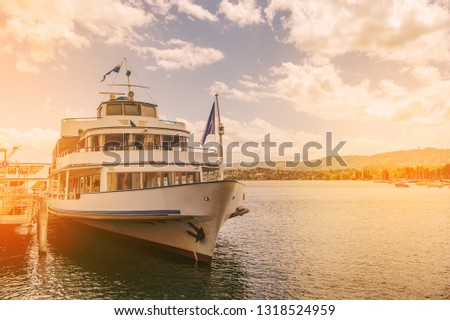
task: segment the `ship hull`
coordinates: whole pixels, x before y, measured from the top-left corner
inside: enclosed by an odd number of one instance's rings
[[[242,214],[247,211],[241,208],[244,197],[244,185],[236,181],[216,181],[154,188],[82,194],[69,200],[49,198],[49,212],[57,216],[71,219],[96,228],[144,240],[160,248],[172,251],[205,263],[211,263],[218,234],[225,221],[231,217]]]

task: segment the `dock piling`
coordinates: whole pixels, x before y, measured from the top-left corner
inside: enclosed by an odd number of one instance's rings
[[[47,196],[43,195],[39,197],[39,209],[37,222],[39,248],[39,254],[46,254],[47,252],[47,233],[48,221],[48,217]]]

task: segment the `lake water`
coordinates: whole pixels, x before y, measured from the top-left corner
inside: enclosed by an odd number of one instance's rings
[[[212,266],[208,267],[151,248],[145,243],[54,218],[49,221],[48,254],[39,258],[35,230],[28,234],[27,228],[0,228],[0,299],[450,299],[450,190],[424,187],[396,188],[392,185],[367,182],[333,181],[251,181],[246,183],[246,204],[251,211],[248,215],[229,220],[220,233]]]

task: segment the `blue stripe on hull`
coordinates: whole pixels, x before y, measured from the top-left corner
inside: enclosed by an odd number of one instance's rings
[[[181,214],[181,210],[148,210],[126,211],[90,211],[74,210],[70,210],[58,209],[51,207],[49,207],[50,210],[56,212],[66,214],[74,214],[72,213],[80,214],[84,214],[88,215],[91,214],[116,215],[120,214],[125,215],[162,215]]]

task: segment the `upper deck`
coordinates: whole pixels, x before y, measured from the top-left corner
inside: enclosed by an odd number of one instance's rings
[[[157,105],[145,102],[135,101],[125,96],[121,96],[117,98],[112,95],[109,101],[101,103],[97,109],[97,117],[85,118],[69,118],[61,120],[61,137],[73,137],[78,136],[83,132],[92,129],[127,127],[149,127],[173,130],[182,131],[186,131],[185,124],[180,122],[160,120],[158,114]]]

